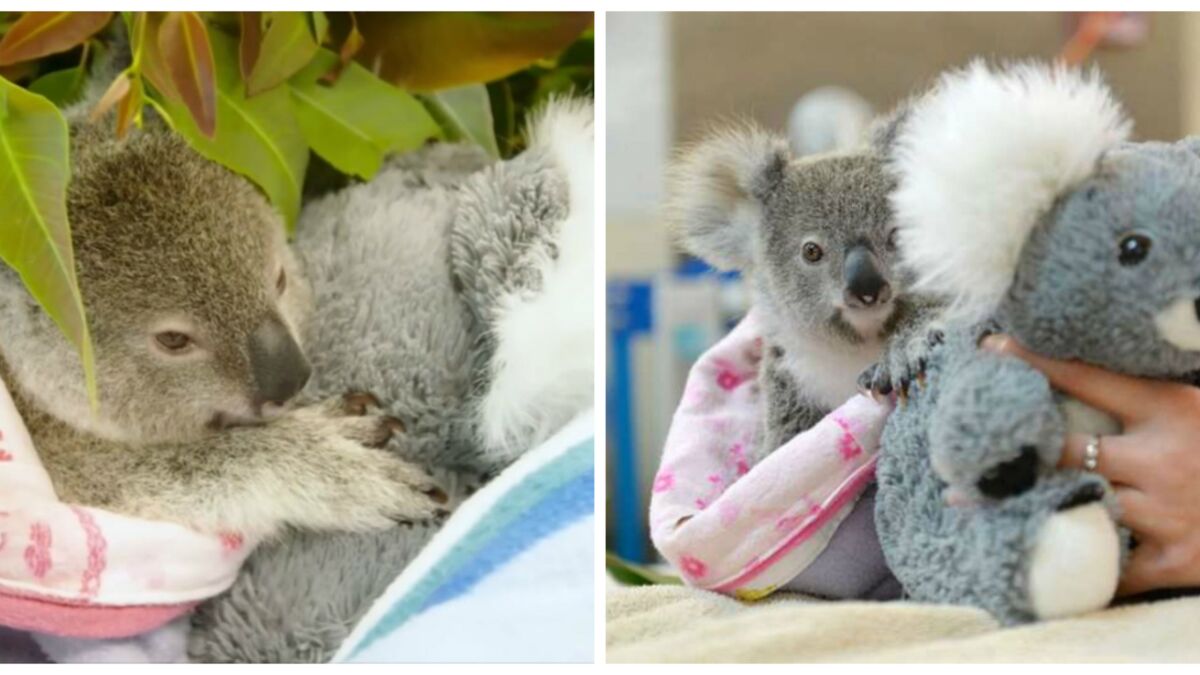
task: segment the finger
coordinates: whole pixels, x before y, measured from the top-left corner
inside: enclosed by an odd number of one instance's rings
[[[1146,493],[1133,488],[1117,488],[1116,495],[1121,512],[1119,520],[1141,538],[1155,540],[1169,538],[1172,534],[1171,522],[1161,516],[1161,511],[1154,500]]]
[[[1134,595],[1165,586],[1169,582],[1162,577],[1160,570],[1160,562],[1163,552],[1162,547],[1156,542],[1152,540],[1143,540],[1133,551],[1119,582],[1117,596]]]
[[[1101,436],[1099,442],[1100,452],[1098,456],[1095,471],[1113,482],[1133,485],[1139,487],[1140,478],[1144,471],[1145,453],[1136,451],[1130,447],[1129,436]],[[1071,433],[1067,435],[1059,467],[1083,469],[1087,446],[1093,437],[1089,434]]]
[[[1159,389],[1150,381],[1111,372],[1084,363],[1047,358],[1027,350],[1011,337],[1006,335],[993,335],[986,338],[981,345],[985,349],[1000,354],[1006,354],[1020,358],[1044,374],[1054,386],[1087,404],[1111,414],[1126,424],[1147,419],[1161,407]]]

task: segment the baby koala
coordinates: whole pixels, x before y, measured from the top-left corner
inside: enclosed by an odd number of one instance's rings
[[[0,265],[0,375],[10,389],[61,500],[142,517],[177,522],[205,531],[269,536],[288,526],[316,529],[364,530],[433,517],[446,497],[423,471],[379,449],[403,425],[369,411],[370,396],[354,396],[288,412],[284,408],[304,387],[312,371],[297,337],[311,310],[311,298],[285,240],[283,222],[259,192],[244,179],[199,155],[157,118],[122,141],[113,137],[111,120],[88,124],[82,113],[72,115],[72,178],[67,195],[79,287],[91,329],[99,394],[98,410],[91,409],[77,352],[10,269]]]
[[[717,267],[746,272],[753,289],[753,303],[763,328],[763,360],[759,377],[765,399],[764,425],[752,460],[757,461],[852,397],[863,374],[865,385],[887,394],[894,385],[906,394],[912,370],[916,372],[933,305],[906,292],[911,280],[900,269],[889,196],[896,186],[883,155],[898,118],[879,123],[868,142],[851,152],[794,158],[785,139],[747,125],[719,129],[681,152],[670,173],[668,218],[686,250]]]

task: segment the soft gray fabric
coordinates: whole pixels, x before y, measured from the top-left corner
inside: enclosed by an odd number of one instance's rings
[[[888,568],[881,548],[874,521],[876,487],[873,483],[858,500],[850,513],[841,523],[824,550],[802,573],[785,585],[782,589],[822,598],[844,600],[848,599],[893,600],[901,597],[901,586]]]
[[[305,337],[315,374],[304,395],[311,401],[352,391],[369,391],[407,428],[389,447],[448,479],[451,498],[460,499],[481,479],[502,467],[476,440],[473,406],[486,389],[486,367],[493,349],[489,322],[504,292],[540,288],[534,248],[552,249],[558,223],[566,211],[566,184],[560,170],[534,151],[504,163],[492,163],[477,147],[436,145],[392,161],[369,183],[354,186],[307,205],[300,219],[295,245],[312,286],[318,312]],[[196,614],[189,652],[194,660],[213,662],[321,662],[329,660],[355,623],[439,528],[434,522],[372,534],[297,534],[255,551],[231,591],[203,606]]]
[[[1097,475],[1056,468],[1066,427],[1061,395],[1052,393],[1044,378],[1024,362],[979,351],[976,346],[984,327],[950,324],[943,344],[929,356],[926,380],[888,419],[878,466],[877,526],[889,565],[913,600],[972,605],[986,609],[1006,624],[1033,619],[1026,583],[1031,547],[1043,522],[1058,510],[1100,499],[1116,515],[1115,499],[1107,482]],[[1012,286],[987,329],[1008,332],[1033,351],[1061,358],[1073,358],[1125,373],[1184,381],[1200,367],[1200,352],[1181,349],[1168,342],[1154,320],[1169,304],[1182,300],[1192,304],[1200,293],[1195,273],[1200,266],[1200,163],[1195,139],[1172,143],[1130,143],[1104,155],[1091,178],[1062,194],[1023,247]],[[1120,242],[1131,233],[1145,234],[1152,242],[1149,255],[1141,263],[1120,260]],[[947,486],[979,502],[975,507],[949,506],[943,496]],[[984,496],[987,477],[1008,476],[1000,495]],[[949,483],[936,476],[931,459],[940,467]],[[1185,318],[1200,322],[1200,310]]]
[[[35,663],[48,663],[49,661],[29,633],[0,626],[0,664]]]

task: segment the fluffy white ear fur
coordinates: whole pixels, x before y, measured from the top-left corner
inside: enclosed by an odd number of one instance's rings
[[[529,128],[529,148],[544,148],[567,175],[569,190],[568,216],[559,228],[558,259],[545,258],[540,264],[544,290],[530,299],[512,295],[502,301],[495,328],[497,343],[490,389],[481,404],[482,438],[498,460],[511,461],[592,405],[594,374],[593,292],[594,282],[594,135],[591,99],[563,99],[550,103]]]
[[[1062,66],[1021,64],[994,71],[979,60],[943,76],[930,94],[918,102],[899,134],[892,162],[899,179],[892,201],[899,229],[899,242],[905,261],[918,275],[918,288],[949,298],[952,310],[979,319],[995,310],[1011,283],[1021,248],[1038,221],[1060,195],[1092,174],[1102,153],[1127,138],[1131,126],[1108,87],[1094,71],[1088,75]]]

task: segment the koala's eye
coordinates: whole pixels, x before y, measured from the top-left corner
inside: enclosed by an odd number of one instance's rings
[[[894,228],[888,233],[888,237],[886,241],[886,247],[888,251],[894,251],[897,249],[898,229]]]
[[[278,293],[282,294],[286,290],[287,284],[286,270],[281,268],[276,281],[276,288]]]
[[[805,260],[810,263],[818,262],[823,256],[823,249],[817,244],[813,242],[808,242],[803,245],[802,253]]]
[[[1129,234],[1122,237],[1119,243],[1119,253],[1118,258],[1121,265],[1130,266],[1138,264],[1144,260],[1147,256],[1151,247],[1151,241],[1149,237],[1139,234]]]
[[[165,331],[155,335],[156,342],[166,351],[170,353],[180,353],[186,351],[192,344],[192,339],[186,334],[175,331]]]

